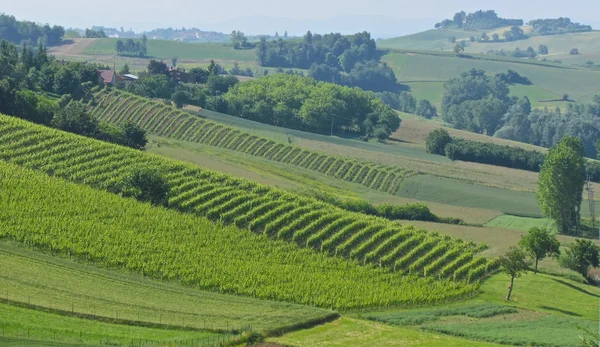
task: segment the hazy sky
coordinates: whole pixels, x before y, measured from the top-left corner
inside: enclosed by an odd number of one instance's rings
[[[84,28],[96,25],[131,28],[137,31],[152,29],[158,27],[197,27],[204,30],[216,29],[225,31],[237,28],[224,28],[223,25],[236,26],[236,18],[251,16],[281,17],[304,21],[327,19],[331,17],[352,15],[383,16],[401,19],[426,20],[427,23],[450,17],[459,10],[472,11],[480,9],[495,9],[501,17],[530,19],[542,17],[569,17],[573,20],[588,24],[600,24],[597,15],[600,11],[600,1],[594,0],[505,0],[494,2],[484,2],[477,0],[351,0],[304,0],[300,1],[238,0],[215,1],[181,0],[158,1],[150,0],[105,0],[99,1],[77,0],[0,0],[0,11],[14,15],[20,19]],[[269,26],[263,18],[249,31],[260,31]],[[362,23],[352,23],[359,28]]]

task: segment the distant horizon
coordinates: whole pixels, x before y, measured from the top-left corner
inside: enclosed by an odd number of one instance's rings
[[[481,6],[479,2],[472,0],[457,2],[441,2],[434,0],[423,0],[417,5],[401,0],[391,3],[385,0],[372,0],[367,7],[364,3],[343,2],[332,0],[325,3],[314,0],[305,0],[305,7],[298,3],[290,3],[267,6],[258,6],[266,0],[257,0],[251,8],[244,2],[233,0],[226,11],[214,4],[199,5],[189,0],[172,0],[169,8],[156,4],[146,4],[140,0],[105,0],[103,8],[99,10],[91,4],[82,3],[78,0],[63,0],[59,3],[50,4],[36,0],[24,0],[3,5],[2,11],[9,15],[14,15],[17,19],[81,29],[97,26],[129,30],[139,33],[162,28],[197,28],[204,31],[213,31],[227,34],[234,30],[241,30],[249,35],[272,35],[277,31],[281,36],[285,30],[292,36],[301,36],[308,30],[321,34],[335,32],[346,34],[363,31],[371,32],[374,38],[388,38],[411,34],[434,28],[434,24],[452,16],[459,11],[471,12],[481,9],[494,9],[500,17],[522,19],[526,22],[533,19],[567,17],[575,22],[590,25],[595,29],[599,27],[600,20],[591,15],[600,11],[600,4],[589,4],[587,0],[572,0],[567,7],[557,0],[533,0],[525,4],[511,0],[493,5]],[[312,3],[319,12],[310,9]],[[203,16],[205,12],[210,12],[210,16]],[[179,11],[187,7],[190,11]]]

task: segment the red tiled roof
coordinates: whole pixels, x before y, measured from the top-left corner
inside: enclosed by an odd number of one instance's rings
[[[105,84],[112,83],[114,78],[115,72],[114,70],[98,70],[98,72],[100,76]]]

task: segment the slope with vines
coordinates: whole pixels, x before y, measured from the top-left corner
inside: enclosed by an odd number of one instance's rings
[[[11,117],[0,116],[0,159],[76,182],[115,192],[123,176],[140,166],[153,166],[165,176],[171,187],[169,207],[187,213],[204,216],[216,221],[234,224],[269,237],[293,242],[303,247],[309,247],[334,256],[341,256],[396,272],[443,279],[451,279],[472,282],[482,279],[495,269],[496,263],[475,255],[479,249],[476,245],[384,219],[345,211],[324,203],[250,181],[202,169],[196,166],[31,124]],[[420,260],[427,256],[426,263]]]
[[[347,181],[363,185],[371,189],[396,194],[400,184],[404,178],[417,174],[415,171],[372,163],[349,158],[331,156],[260,137],[238,129],[203,119],[157,101],[147,99],[117,90],[109,92],[100,92],[90,104],[93,114],[103,120],[117,124],[127,121],[136,123],[151,134],[181,140],[225,148],[312,170]],[[328,165],[322,165],[329,159]]]

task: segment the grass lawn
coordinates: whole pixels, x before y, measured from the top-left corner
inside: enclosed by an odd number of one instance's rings
[[[2,241],[0,245],[0,285],[1,291],[0,300],[6,299],[7,294],[9,300],[63,311],[136,321],[200,328],[206,328],[230,330],[250,326],[255,330],[270,329],[295,324],[327,315],[330,311],[298,305],[207,292],[184,287],[177,285],[148,280],[137,274],[108,270],[58,257],[53,257],[24,249],[17,243]]]
[[[350,318],[345,317],[330,323],[309,329],[293,332],[277,338],[267,339],[272,342],[302,347],[307,346],[349,346],[356,347],[387,346],[420,346],[424,347],[435,346],[459,347],[486,346],[499,346],[499,345],[481,342],[471,341],[459,338],[426,332],[369,321]]]
[[[35,310],[12,306],[0,303],[0,328],[2,335],[0,342],[5,347],[3,339],[7,339],[7,345],[11,346],[24,345],[37,345],[37,342],[19,340],[25,338],[46,341],[48,346],[67,344],[111,344],[121,345],[140,342],[145,345],[152,342],[143,343],[143,340],[150,341],[161,341],[163,345],[171,342],[194,339],[199,341],[226,337],[224,335],[207,332],[188,330],[172,330],[140,327],[107,323],[98,321],[64,316]],[[16,339],[11,342],[11,337]]]
[[[516,216],[508,215],[503,215],[497,217],[485,224],[485,226],[502,228],[512,230],[527,231],[533,227],[537,227],[545,229],[550,229],[554,230],[555,228],[554,222],[548,219],[544,218],[532,218]]]

